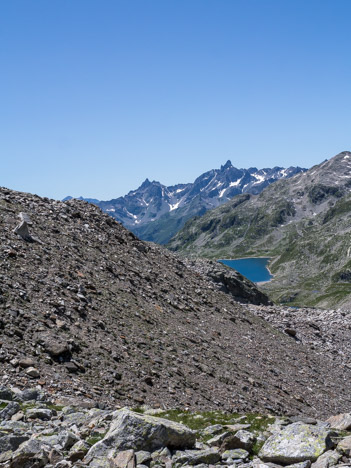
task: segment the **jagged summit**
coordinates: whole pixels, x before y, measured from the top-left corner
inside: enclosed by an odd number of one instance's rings
[[[229,160],[225,163],[226,164],[221,166],[221,170],[225,170],[233,166],[232,165],[232,164],[230,160]]]
[[[255,168],[245,169],[236,169],[229,160],[219,169],[213,169],[199,176],[193,183],[183,184],[167,187],[156,181],[145,180],[138,189],[129,192],[126,196],[107,201],[85,199],[97,205],[104,211],[119,221],[125,226],[143,239],[166,244],[170,239],[185,223],[191,217],[204,214],[208,210],[216,207],[228,201],[236,195],[243,193],[260,193],[264,187],[281,178],[288,178],[304,170],[298,167],[285,169],[280,167],[260,169]]]

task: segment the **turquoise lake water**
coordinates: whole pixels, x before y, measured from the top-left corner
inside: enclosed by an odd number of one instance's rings
[[[270,281],[273,277],[267,268],[268,263],[271,258],[243,258],[245,259],[223,260],[217,260],[220,262],[236,270],[244,276],[253,282],[258,283],[256,282]]]

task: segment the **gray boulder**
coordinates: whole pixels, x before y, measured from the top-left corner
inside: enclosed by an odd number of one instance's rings
[[[20,405],[16,402],[11,402],[1,411],[0,412],[0,421],[4,420],[8,420],[20,410]]]
[[[247,431],[243,430],[239,430],[236,434],[230,436],[224,439],[222,446],[223,450],[229,450],[233,449],[240,448],[250,451],[255,443],[256,439],[255,435]]]
[[[334,445],[330,437],[332,433],[324,426],[313,426],[298,422],[287,426],[267,439],[259,453],[259,457],[265,462],[269,462],[287,464],[292,464],[302,462],[307,460],[314,461],[327,450],[333,447]]]
[[[334,466],[338,463],[342,456],[343,455],[335,450],[329,450],[319,457],[316,462],[312,464],[312,468],[328,468]]]
[[[35,439],[31,439],[19,445],[21,446],[13,453],[10,468],[29,468],[33,466],[37,468],[44,467],[49,460],[47,447],[40,441]]]
[[[327,421],[327,423],[329,423],[332,428],[340,430],[347,430],[351,429],[351,413],[345,413],[330,417]]]
[[[198,465],[203,463],[207,465],[215,464],[222,458],[217,448],[212,448],[205,450],[188,450],[173,457],[172,462],[177,464],[188,465]]]
[[[196,434],[186,426],[164,419],[136,413],[125,408],[113,413],[113,419],[109,430],[104,438],[90,449],[86,458],[88,462],[97,457],[101,458],[106,457],[114,458],[118,451],[134,449],[136,451],[144,450],[152,452],[162,447],[168,447],[172,449],[181,449],[192,448],[196,441]]]

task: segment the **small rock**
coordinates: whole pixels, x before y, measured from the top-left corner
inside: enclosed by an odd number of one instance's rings
[[[136,461],[137,465],[146,464],[152,459],[151,454],[150,452],[146,451],[139,451],[135,453]]]
[[[111,468],[135,468],[135,461],[134,450],[126,450],[118,453],[118,455],[112,460],[111,461]]]
[[[249,453],[246,450],[242,449],[233,449],[231,450],[227,450],[223,452],[221,457],[223,461],[224,460],[230,459],[232,460],[236,460],[240,459],[245,460],[249,457]]]
[[[50,420],[52,417],[52,411],[48,409],[36,408],[32,408],[27,410],[26,415],[27,419],[31,419]]]
[[[30,367],[26,369],[26,374],[31,377],[34,378],[38,378],[40,377],[40,373],[39,372],[36,368],[32,367]]]
[[[29,358],[23,358],[18,360],[18,365],[23,368],[33,367],[35,365],[35,361],[33,359]]]

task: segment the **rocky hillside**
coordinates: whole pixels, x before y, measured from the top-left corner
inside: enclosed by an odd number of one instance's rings
[[[171,249],[187,254],[204,256],[212,258],[231,258],[255,256],[264,256],[273,257],[269,267],[275,278],[263,288],[276,300],[298,305],[331,307],[343,305],[347,309],[351,303],[350,289],[351,273],[350,247],[351,243],[351,152],[343,152],[304,173],[298,174],[288,180],[280,181],[269,186],[260,195],[241,194],[226,204],[188,223],[184,228],[170,243]]]
[[[250,311],[249,306],[238,302],[230,291],[233,281],[226,275],[221,285],[221,270],[197,265],[187,265],[179,258],[161,247],[141,241],[94,205],[79,201],[59,202],[1,188],[0,193],[1,284],[0,289],[0,354],[2,383],[24,389],[34,385],[39,389],[60,396],[78,397],[94,405],[115,404],[137,406],[144,404],[166,408],[219,409],[231,412],[254,411],[325,416],[347,410],[351,403],[351,369],[335,361],[333,353],[327,349],[322,352],[269,324]],[[344,334],[351,341],[351,331],[345,327]],[[243,290],[247,294],[250,283]],[[241,301],[247,300],[241,292]]]
[[[101,201],[93,199],[83,199],[89,202],[93,203],[109,214],[142,239],[163,244],[168,242],[184,225],[186,221],[196,215],[202,215],[209,209],[222,205],[236,195],[242,193],[249,193],[258,194],[267,186],[276,180],[289,178],[298,173],[305,170],[299,167],[290,167],[286,169],[281,167],[267,168],[258,170],[257,168],[241,169],[234,168],[229,160],[222,168],[209,171],[199,176],[193,183],[183,184],[167,187],[156,181],[150,182],[147,178],[138,189],[130,192],[125,196],[107,201]]]

